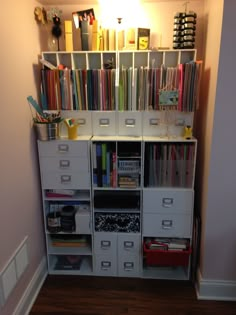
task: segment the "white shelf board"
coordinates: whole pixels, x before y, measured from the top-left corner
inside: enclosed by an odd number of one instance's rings
[[[79,270],[73,269],[75,270],[57,270],[53,269],[55,268],[56,258],[52,263],[50,266],[49,270],[49,274],[53,274],[74,275],[92,275],[93,271],[92,270],[92,258],[90,257],[84,257]]]
[[[143,269],[143,278],[161,279],[176,280],[188,280],[188,274],[187,269],[186,269],[182,267],[149,267]]]

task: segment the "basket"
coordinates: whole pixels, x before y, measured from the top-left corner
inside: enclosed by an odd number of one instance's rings
[[[152,249],[148,249],[148,248],[144,241],[143,246],[144,255],[146,258],[146,262],[147,266],[188,266],[189,262],[189,257],[191,253],[191,248],[187,248],[186,250],[180,250],[182,251],[176,250],[168,250]]]
[[[36,123],[34,124],[36,131],[38,140],[46,141],[51,140],[55,140],[59,138],[59,128],[60,124],[58,123]]]

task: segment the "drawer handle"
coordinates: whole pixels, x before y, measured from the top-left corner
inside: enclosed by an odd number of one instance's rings
[[[111,268],[111,262],[109,261],[102,261],[101,264],[101,269],[104,270],[109,270],[107,269]]]
[[[61,183],[64,184],[72,182],[71,181],[71,176],[69,175],[62,175],[61,178]]]
[[[132,241],[125,241],[124,244],[124,249],[129,250],[129,249],[134,248],[134,242]]]
[[[67,152],[69,151],[69,145],[67,144],[59,144],[58,147],[59,152],[64,152],[62,153]]]
[[[68,168],[70,165],[70,161],[68,160],[60,160],[59,164],[60,168]]]
[[[173,200],[174,202],[173,198],[163,198],[162,201],[162,206],[168,208],[169,208],[173,206]]]
[[[134,263],[132,262],[124,262],[124,270],[127,271],[132,271],[134,268]]]
[[[103,240],[102,242],[101,240],[101,248],[105,250],[109,249],[111,247],[111,243],[112,242]]]
[[[135,125],[135,119],[125,119],[125,123],[126,127],[134,127]]]
[[[107,119],[105,118],[101,119],[100,118],[99,123],[100,127],[108,127],[110,124],[110,122],[108,118]]]
[[[173,221],[171,220],[162,220],[162,229],[171,229],[173,226]]]

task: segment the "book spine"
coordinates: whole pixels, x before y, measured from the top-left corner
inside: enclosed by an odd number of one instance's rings
[[[117,177],[116,179],[117,175],[116,160],[116,152],[113,152],[112,155],[112,166],[113,164],[112,170],[113,168],[112,173],[112,187],[115,188],[117,187]]]
[[[66,22],[65,20],[65,45],[66,51],[73,51],[73,43],[72,26],[72,21],[67,20]]]
[[[81,21],[81,38],[82,50],[84,51],[88,51],[89,49],[89,37],[88,26],[88,22],[86,21]]]
[[[97,185],[98,187],[102,187],[102,145],[99,143],[97,143],[96,146],[96,151],[97,167]]]
[[[92,147],[93,159],[92,163],[93,163],[93,184],[96,188],[97,186],[97,165],[96,150],[96,143],[93,143]]]
[[[106,160],[107,149],[107,145],[106,143],[102,143],[102,186],[105,187],[107,186],[107,178],[106,171],[107,173],[106,163],[107,165]]]

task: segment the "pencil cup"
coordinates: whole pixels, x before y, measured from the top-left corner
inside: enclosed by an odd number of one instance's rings
[[[57,123],[35,123],[34,125],[36,129],[37,134],[37,138],[40,140],[45,141],[51,140],[55,140],[59,138],[59,124]]]
[[[78,125],[74,125],[72,126],[67,126],[68,134],[68,139],[69,139],[73,140],[77,138],[78,134]]]

